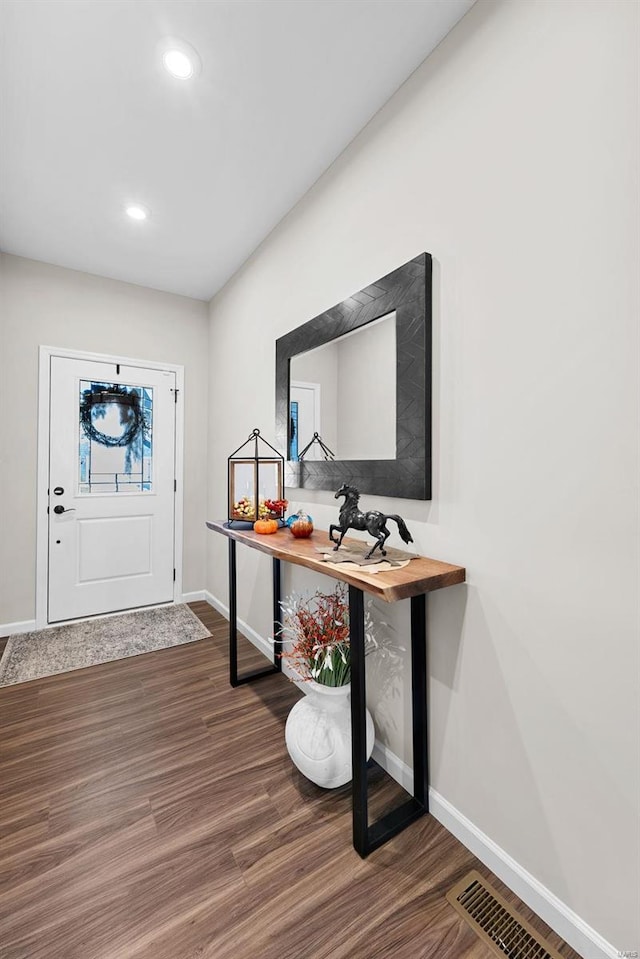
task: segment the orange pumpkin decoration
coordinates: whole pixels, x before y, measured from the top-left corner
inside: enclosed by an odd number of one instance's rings
[[[253,528],[256,533],[261,534],[271,534],[276,532],[279,527],[277,520],[273,519],[262,519],[255,522]]]

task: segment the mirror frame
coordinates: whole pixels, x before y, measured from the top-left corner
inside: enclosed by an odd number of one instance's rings
[[[285,461],[285,483],[287,487],[318,490],[336,490],[344,483],[356,486],[360,492],[390,497],[431,500],[432,318],[432,256],[423,252],[402,266],[282,337],[276,340],[276,444],[288,454],[290,446],[290,419],[289,412],[290,364],[293,357],[330,342],[394,311],[396,315],[396,458],[384,460]],[[375,390],[375,371],[366,370],[365,389]]]

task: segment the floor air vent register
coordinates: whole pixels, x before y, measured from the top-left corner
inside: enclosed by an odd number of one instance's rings
[[[545,940],[539,936],[532,926],[517,913],[495,889],[477,871],[471,871],[449,891],[446,897],[449,902],[468,923],[482,941],[489,946],[496,955],[510,959],[562,959],[561,954]]]

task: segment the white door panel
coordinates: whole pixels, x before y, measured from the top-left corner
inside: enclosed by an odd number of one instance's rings
[[[48,620],[52,622],[165,602],[173,600],[174,536],[175,378],[174,372],[51,356],[49,491],[49,585]]]
[[[78,581],[82,583],[152,574],[152,534],[153,516],[148,514],[139,516],[84,519],[76,520],[78,561]]]
[[[299,455],[311,441],[315,432],[320,432],[320,384],[296,382],[291,381],[290,390],[290,402],[297,403],[297,420],[298,438],[297,451]],[[323,459],[320,447],[315,443],[305,454],[306,461]]]

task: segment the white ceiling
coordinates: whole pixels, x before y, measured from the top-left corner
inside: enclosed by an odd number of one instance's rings
[[[2,7],[1,93],[0,248],[10,253],[202,299],[210,299],[472,5],[474,0],[99,0],[3,0]],[[162,68],[157,46],[165,36],[178,37],[195,47],[203,61],[201,74],[191,81],[175,81]],[[123,213],[123,204],[137,200],[153,212],[145,223],[132,222]]]

